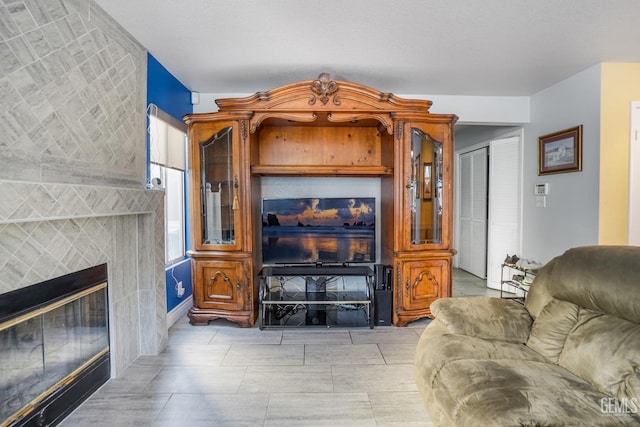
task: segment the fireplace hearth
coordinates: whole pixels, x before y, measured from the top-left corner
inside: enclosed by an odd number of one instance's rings
[[[103,264],[0,295],[0,426],[48,426],[57,424],[110,378],[110,355],[108,321],[107,265]]]

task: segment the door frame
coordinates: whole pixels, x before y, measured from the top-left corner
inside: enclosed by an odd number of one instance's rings
[[[458,231],[456,243],[456,247],[459,248],[458,253],[463,251],[460,241],[460,236],[462,233],[462,226],[461,209],[462,203],[460,187],[462,183],[462,156],[479,154],[480,150],[484,152],[483,158],[485,162],[485,169],[486,181],[484,187],[486,191],[485,197],[486,201],[484,208],[485,209],[484,226],[484,268],[483,275],[477,275],[478,271],[464,270],[483,279],[487,278],[487,269],[488,231],[489,195],[489,159],[490,145],[485,145],[469,151],[465,150],[461,150],[458,154],[458,159],[459,163],[457,169],[457,176],[456,180],[458,192],[456,194],[456,206],[458,207],[456,220]],[[470,231],[475,240],[476,235],[473,232],[473,224],[476,219],[472,214],[472,227]],[[460,264],[460,257],[456,257],[456,264],[457,268],[465,269]],[[473,194],[476,194],[478,187],[474,181],[472,184]],[[473,165],[472,172],[475,172],[476,163],[473,161]],[[472,254],[471,257],[475,258],[477,254]],[[475,210],[475,203],[472,209]]]
[[[453,243],[455,248],[459,248],[460,220],[460,214],[459,210],[460,202],[460,155],[486,147],[489,150],[488,154],[490,157],[490,145],[492,141],[513,137],[519,137],[522,145],[524,140],[524,128],[520,127],[496,136],[482,141],[468,147],[463,148],[454,152],[454,207],[453,212],[454,216]],[[487,237],[486,241],[487,249],[487,277],[489,274],[489,243],[491,238],[489,228],[490,217],[487,221]],[[487,166],[488,168],[488,184],[491,185],[492,175],[491,166],[491,161],[489,161]],[[453,262],[453,268],[459,268],[459,258],[454,255]],[[487,209],[488,216],[491,201],[489,197]],[[523,173],[521,164],[521,174]],[[521,225],[521,234],[522,232],[522,223]],[[522,236],[520,238],[522,244]],[[521,192],[524,190],[521,187]]]
[[[638,185],[640,178],[640,101],[632,101],[630,107],[630,126],[629,149],[629,184],[628,207],[628,230],[627,245],[640,245],[640,185]]]
[[[491,205],[491,200],[497,200],[501,197],[496,194],[496,187],[501,184],[490,184],[489,191],[489,197],[490,203],[488,215],[487,262],[487,288],[501,290],[501,280],[500,267],[503,262],[505,253],[522,257],[523,237],[523,211],[524,189],[523,185],[524,163],[523,149],[524,145],[524,132],[522,128],[519,133],[492,139],[490,150],[499,143],[508,143],[504,140],[516,139],[519,146],[519,160],[517,174],[518,185],[515,193],[507,193],[510,198],[508,202],[509,206],[517,206],[517,218],[513,222],[497,220],[496,209],[501,209],[505,207],[504,203]],[[504,231],[505,228],[513,227],[515,225],[517,229],[517,233],[510,232],[510,237],[503,240],[497,239],[496,229]],[[489,169],[496,160],[496,156],[493,152],[493,159],[490,156]],[[493,183],[504,181],[494,179]]]
[[[460,248],[460,209],[459,207],[461,203],[460,193],[461,175],[460,176],[461,166],[461,155],[474,151],[485,148],[488,150],[490,144],[490,140],[486,140],[454,152],[454,210],[454,221],[453,240],[454,248]],[[459,258],[456,254],[453,259],[453,268],[459,268]],[[490,169],[488,172],[490,181]],[[489,154],[487,150],[487,157]]]

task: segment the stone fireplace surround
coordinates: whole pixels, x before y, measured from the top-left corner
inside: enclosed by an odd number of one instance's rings
[[[168,333],[167,329],[164,269],[164,195],[163,191],[62,184],[25,183],[0,180],[0,294],[103,263],[108,264],[111,364],[112,376],[117,376],[140,355],[156,355],[166,347]]]
[[[113,377],[118,375],[140,355],[156,355],[166,346],[167,336],[164,266],[164,193],[146,189],[146,123],[147,51],[92,0],[35,0],[4,3],[0,8],[1,22],[0,43],[3,47],[3,66],[0,72],[0,217],[0,294],[104,263],[108,266],[111,368]]]

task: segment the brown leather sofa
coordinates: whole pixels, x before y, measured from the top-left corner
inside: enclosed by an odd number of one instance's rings
[[[435,426],[640,426],[640,247],[616,246],[590,246],[571,249],[544,266],[533,282],[524,305],[512,300],[482,297],[450,298],[437,300],[430,306],[435,319],[427,326],[418,343],[415,359],[416,383]]]

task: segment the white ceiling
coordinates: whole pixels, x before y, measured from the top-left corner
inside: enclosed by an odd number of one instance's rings
[[[316,78],[320,72],[328,72],[336,79],[358,82],[382,91],[398,94],[527,96],[601,62],[640,62],[640,0],[184,0],[94,0],[140,42],[159,61],[190,90],[205,93],[252,93],[295,81]]]

